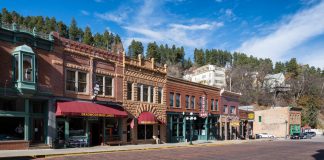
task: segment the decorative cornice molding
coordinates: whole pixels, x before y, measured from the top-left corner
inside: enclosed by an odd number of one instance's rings
[[[70,63],[66,63],[66,65],[64,66],[71,68],[80,70],[84,71],[88,71],[89,73],[90,69],[91,68],[81,66],[74,64]]]

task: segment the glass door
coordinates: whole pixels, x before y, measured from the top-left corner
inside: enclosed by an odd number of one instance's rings
[[[42,118],[33,118],[32,125],[33,125],[32,130],[32,142],[35,143],[44,143],[44,119]]]

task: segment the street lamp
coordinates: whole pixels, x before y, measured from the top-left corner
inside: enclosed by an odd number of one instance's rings
[[[287,125],[288,121],[286,119],[285,121],[286,126],[285,131],[285,139],[287,139]]]
[[[183,114],[186,118],[185,119],[190,121],[190,145],[194,144],[192,142],[193,133],[193,129],[192,127],[193,121],[195,121],[197,119],[196,116],[193,115],[193,112],[190,112],[190,113],[187,117],[183,111]]]

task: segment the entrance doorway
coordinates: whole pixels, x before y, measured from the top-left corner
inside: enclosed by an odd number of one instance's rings
[[[35,143],[44,143],[44,119],[42,118],[33,118],[32,126],[33,124],[32,133],[32,142]]]
[[[127,125],[127,142],[130,142],[131,140],[131,129],[130,125]]]
[[[93,123],[92,122],[90,131],[91,133],[91,143],[89,143],[93,146],[101,145],[102,139],[102,127],[100,126],[103,126],[99,124],[101,123]]]

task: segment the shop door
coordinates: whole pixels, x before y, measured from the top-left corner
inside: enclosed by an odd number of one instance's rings
[[[130,125],[127,125],[127,142],[130,142],[131,140],[131,129]]]
[[[34,118],[33,121],[32,136],[32,142],[35,143],[43,143],[44,141],[44,122],[43,118]]]
[[[102,141],[101,127],[99,126],[101,126],[100,123],[92,123],[91,126],[91,145],[94,146],[100,145]]]

